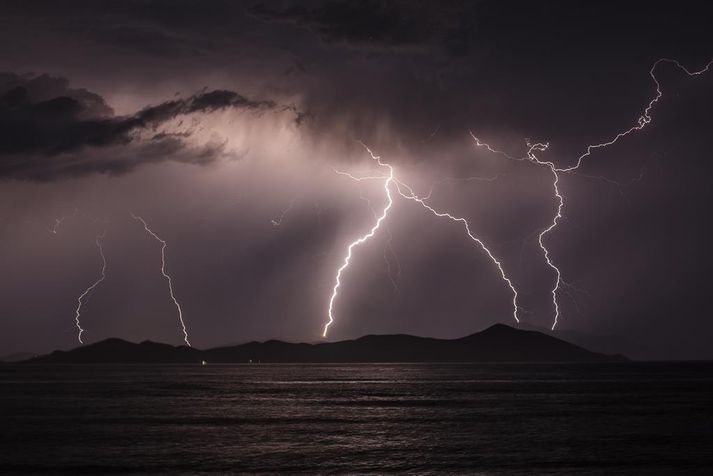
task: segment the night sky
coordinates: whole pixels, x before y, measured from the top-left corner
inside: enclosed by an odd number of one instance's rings
[[[102,264],[94,240],[105,231],[106,278],[84,300],[81,316],[85,344],[111,337],[181,344],[184,336],[161,269],[161,246],[130,213],[138,214],[166,244],[166,266],[193,345],[199,348],[273,338],[310,342],[320,340],[335,277],[351,242],[368,232],[387,203],[383,180],[354,181],[334,170],[362,176],[388,173],[371,158],[364,145],[393,167],[395,175],[435,208],[463,219],[497,258],[519,294],[520,318],[528,326],[549,329],[555,319],[551,291],[556,279],[536,239],[558,212],[550,168],[510,159],[477,146],[471,134],[517,159],[527,155],[527,141],[550,144],[537,158],[563,168],[574,165],[590,144],[606,142],[635,125],[657,89],[649,70],[658,58],[673,58],[691,71],[702,70],[713,57],[713,31],[705,2],[467,2],[395,2],[1,1],[0,14],[0,353],[50,351],[78,346],[75,312],[79,295],[98,278]],[[544,237],[552,261],[562,271],[557,332],[611,337],[631,358],[713,359],[711,215],[713,156],[713,70],[693,77],[666,61],[654,69],[663,95],[650,111],[653,122],[606,148],[595,150],[574,173],[559,173],[564,205],[559,225]],[[465,234],[463,227],[399,196],[393,188],[394,204],[372,239],[357,247],[343,276],[328,339],[356,338],[365,334],[404,333],[447,338],[463,336],[498,322],[514,325],[511,291],[486,253]]]

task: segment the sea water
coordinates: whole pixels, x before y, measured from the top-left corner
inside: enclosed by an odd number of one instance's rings
[[[132,474],[335,473],[484,474],[658,474],[662,475],[713,474],[713,363],[522,364],[216,365],[39,365],[17,364],[0,366],[0,473]]]

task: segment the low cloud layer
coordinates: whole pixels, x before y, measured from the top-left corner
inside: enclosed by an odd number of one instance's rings
[[[176,99],[146,107],[131,115],[116,116],[100,95],[81,89],[70,89],[68,80],[44,75],[36,77],[5,73],[0,74],[0,177],[48,180],[67,174],[78,175],[89,173],[114,173],[125,172],[142,163],[170,160],[182,162],[207,163],[216,158],[219,145],[213,144],[199,152],[191,151],[184,139],[191,136],[190,128],[176,133],[160,131],[161,126],[180,117],[196,114],[204,114],[226,109],[235,109],[249,111],[263,111],[277,108],[274,102],[251,100],[234,91],[216,90],[196,94],[184,99]],[[115,151],[116,159],[101,158],[94,161],[77,161],[77,154],[88,148],[98,149],[134,145],[134,160],[120,159],[127,154]],[[147,137],[142,133],[154,132]]]

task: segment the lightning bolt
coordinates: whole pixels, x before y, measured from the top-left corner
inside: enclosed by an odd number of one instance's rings
[[[557,227],[559,221],[562,217],[562,211],[564,204],[564,199],[559,190],[559,182],[560,178],[555,166],[551,161],[542,161],[537,158],[534,151],[545,151],[549,145],[540,143],[532,144],[528,143],[529,149],[526,156],[533,162],[539,165],[543,165],[549,168],[553,175],[553,188],[557,203],[556,213],[553,218],[551,224],[538,234],[538,243],[543,252],[546,261],[549,267],[555,272],[556,276],[554,287],[551,290],[552,299],[555,315],[551,330],[554,330],[558,322],[560,313],[559,303],[557,297],[557,293],[560,288],[562,280],[562,275],[560,269],[556,266],[552,260],[548,249],[544,243],[544,237]]]
[[[425,209],[435,216],[441,218],[446,218],[454,222],[461,224],[469,238],[479,246],[496,266],[502,279],[508,286],[512,292],[513,296],[512,302],[513,308],[513,317],[518,324],[520,321],[518,315],[519,308],[518,303],[518,293],[511,280],[504,271],[502,264],[480,238],[474,235],[466,218],[455,216],[447,212],[437,210],[427,203],[424,198],[417,196],[414,192],[411,187],[399,180],[396,180],[397,189],[400,196],[404,198],[415,202],[419,204]],[[403,193],[402,187],[407,191]]]
[[[105,280],[107,263],[103,250],[102,241],[106,234],[106,228],[103,232],[95,237],[95,242],[102,261],[101,274],[99,278],[87,288],[77,299],[77,306],[75,310],[75,323],[78,330],[78,342],[83,345],[82,334],[86,331],[81,326],[80,320],[81,316],[81,310],[84,302],[84,298],[88,296],[99,284]],[[79,213],[79,209],[75,208],[74,212],[69,215],[65,215],[55,219],[52,227],[48,228],[49,233],[57,235],[60,228],[64,222],[68,219],[76,217]],[[84,216],[91,219],[92,223],[96,223],[102,221],[97,218],[92,218],[85,214]],[[108,223],[105,219],[104,224]]]
[[[102,233],[96,236],[95,241],[99,254],[102,260],[101,276],[80,295],[77,300],[77,306],[75,312],[75,320],[78,331],[78,340],[80,344],[83,344],[82,335],[85,331],[81,326],[80,322],[81,310],[85,297],[89,295],[99,284],[105,280],[106,276],[106,270],[107,264],[102,245],[102,241],[106,233],[106,229]]]
[[[167,246],[167,242],[159,237],[159,236],[150,229],[146,221],[141,217],[131,213],[132,218],[141,222],[146,232],[157,241],[161,243],[161,273],[167,281],[170,296],[177,310],[180,323],[184,337],[184,341],[190,348],[191,346],[185,323],[183,317],[182,309],[174,294],[172,283],[172,279],[170,275],[165,272],[165,251]]]
[[[513,294],[513,318],[519,323],[517,298],[518,300],[518,293],[512,282],[507,276],[501,263],[488,248],[483,241],[473,234],[469,224],[465,218],[455,216],[449,213],[438,211],[427,203],[424,198],[417,196],[411,187],[395,177],[393,166],[381,161],[381,157],[374,154],[367,146],[362,143],[372,159],[376,161],[380,167],[388,168],[388,176],[373,176],[373,175],[358,177],[352,174],[334,169],[336,173],[356,181],[373,180],[384,180],[384,189],[387,199],[387,203],[369,232],[350,243],[347,250],[347,254],[342,265],[337,271],[334,285],[328,308],[328,321],[324,328],[323,337],[326,337],[329,327],[334,321],[333,305],[337,297],[343,272],[348,268],[352,257],[354,248],[372,238],[381,226],[393,204],[393,197],[391,193],[391,186],[395,184],[395,189],[399,196],[417,203],[436,217],[449,219],[462,225],[470,239],[479,245],[497,267],[502,278],[509,287]]]
[[[660,83],[655,73],[657,67],[663,63],[672,64],[690,77],[697,76],[707,72],[713,64],[713,58],[700,70],[692,71],[682,65],[679,61],[667,58],[660,58],[650,67],[649,74],[655,85],[656,91],[637,120],[636,124],[617,134],[607,141],[587,146],[586,151],[578,157],[574,165],[567,167],[557,167],[553,161],[541,160],[536,156],[534,152],[545,152],[548,147],[548,143],[538,143],[532,144],[527,140],[528,150],[525,157],[518,158],[496,149],[481,140],[470,132],[477,148],[483,148],[490,152],[512,160],[522,161],[527,160],[537,165],[548,167],[553,176],[553,193],[557,203],[556,212],[549,226],[543,229],[538,236],[538,242],[548,265],[555,273],[556,277],[555,283],[551,291],[554,314],[554,318],[551,331],[557,326],[560,315],[560,309],[557,294],[563,283],[561,270],[553,263],[550,253],[544,242],[545,236],[553,231],[563,217],[564,198],[559,189],[560,177],[559,173],[569,173],[574,174],[581,166],[586,158],[590,157],[594,151],[606,148],[615,144],[621,139],[635,132],[642,130],[653,121],[651,111],[663,95]],[[604,180],[611,183],[617,183],[603,177],[590,177]]]
[[[382,222],[386,219],[387,215],[393,204],[390,186],[394,181],[394,174],[393,167],[388,164],[382,163],[380,157],[373,154],[367,145],[361,144],[366,148],[372,159],[376,161],[380,167],[385,167],[389,172],[386,177],[365,177],[359,178],[347,173],[336,172],[358,181],[374,179],[384,179],[384,190],[387,198],[387,202],[380,215],[368,233],[358,238],[349,244],[342,266],[337,271],[335,281],[329,302],[328,311],[328,322],[325,324],[322,336],[326,337],[330,326],[334,321],[333,308],[336,301],[341,283],[342,274],[350,264],[354,248],[364,243],[374,236],[379,228]]]

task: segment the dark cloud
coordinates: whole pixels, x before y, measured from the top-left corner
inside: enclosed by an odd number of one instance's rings
[[[103,4],[82,0],[72,0],[63,6],[51,1],[39,0],[28,16],[27,5],[23,1],[2,0],[1,4],[8,28],[14,28],[17,20],[23,21],[23,28],[32,27],[38,33],[48,33],[62,37],[76,39],[83,43],[108,47],[114,51],[146,55],[157,58],[185,59],[207,54],[231,37],[240,36],[240,28],[236,28],[245,6],[229,1],[216,1],[198,6],[194,1],[108,2]]]
[[[174,160],[206,163],[215,157],[205,152],[216,149],[214,145],[196,156],[179,153],[188,147],[182,141],[190,132],[174,133],[158,132],[150,138],[150,143],[140,144],[142,153],[137,161],[103,160],[95,164],[86,161],[76,162],[71,154],[87,147],[106,148],[113,146],[124,146],[143,140],[137,133],[144,131],[156,131],[158,127],[180,116],[198,113],[207,113],[228,108],[257,111],[276,108],[275,102],[251,100],[233,91],[221,90],[202,92],[184,99],[176,99],[145,108],[132,115],[115,116],[99,95],[80,89],[69,89],[67,80],[44,75],[37,77],[23,77],[10,73],[3,73],[0,78],[0,177],[47,179],[70,172],[74,175],[93,172],[124,172],[143,162]]]
[[[387,45],[400,46],[425,44],[433,37],[436,24],[429,14],[428,2],[383,2],[369,0],[360,2],[340,1],[297,3],[281,8],[262,3],[251,8],[250,12],[257,17],[267,20],[290,23],[307,28],[317,33],[326,41],[353,43],[365,45]]]
[[[556,152],[567,157],[578,153],[581,146],[611,131],[610,124],[614,112],[633,117],[652,91],[646,73],[657,57],[670,56],[696,66],[709,59],[713,38],[706,24],[710,8],[705,2],[684,0],[664,8],[652,8],[648,2],[634,1],[619,5],[614,13],[608,5],[599,3],[581,4],[559,0],[526,3],[506,1],[393,2],[330,0],[305,2],[291,1],[258,3],[248,10],[254,17],[279,28],[279,35],[294,36],[305,30],[315,33],[324,49],[299,50],[299,44],[289,47],[303,55],[320,61],[309,69],[313,77],[297,86],[304,99],[303,108],[311,112],[322,129],[330,124],[347,122],[354,135],[366,140],[373,136],[374,117],[391,122],[405,142],[419,142],[438,127],[438,137],[459,138],[469,129],[497,134],[509,133],[551,141]],[[585,110],[588,120],[579,120]]]
[[[331,1],[290,2],[277,5],[273,3],[258,3],[248,10],[251,15],[264,21],[288,24],[307,29],[318,35],[327,44],[345,45],[356,48],[379,49],[407,49],[427,51],[439,50],[455,55],[462,55],[470,49],[473,35],[469,32],[473,25],[476,12],[474,2],[447,1],[443,2],[415,1],[403,1],[384,2],[373,0],[362,1],[330,0]]]

